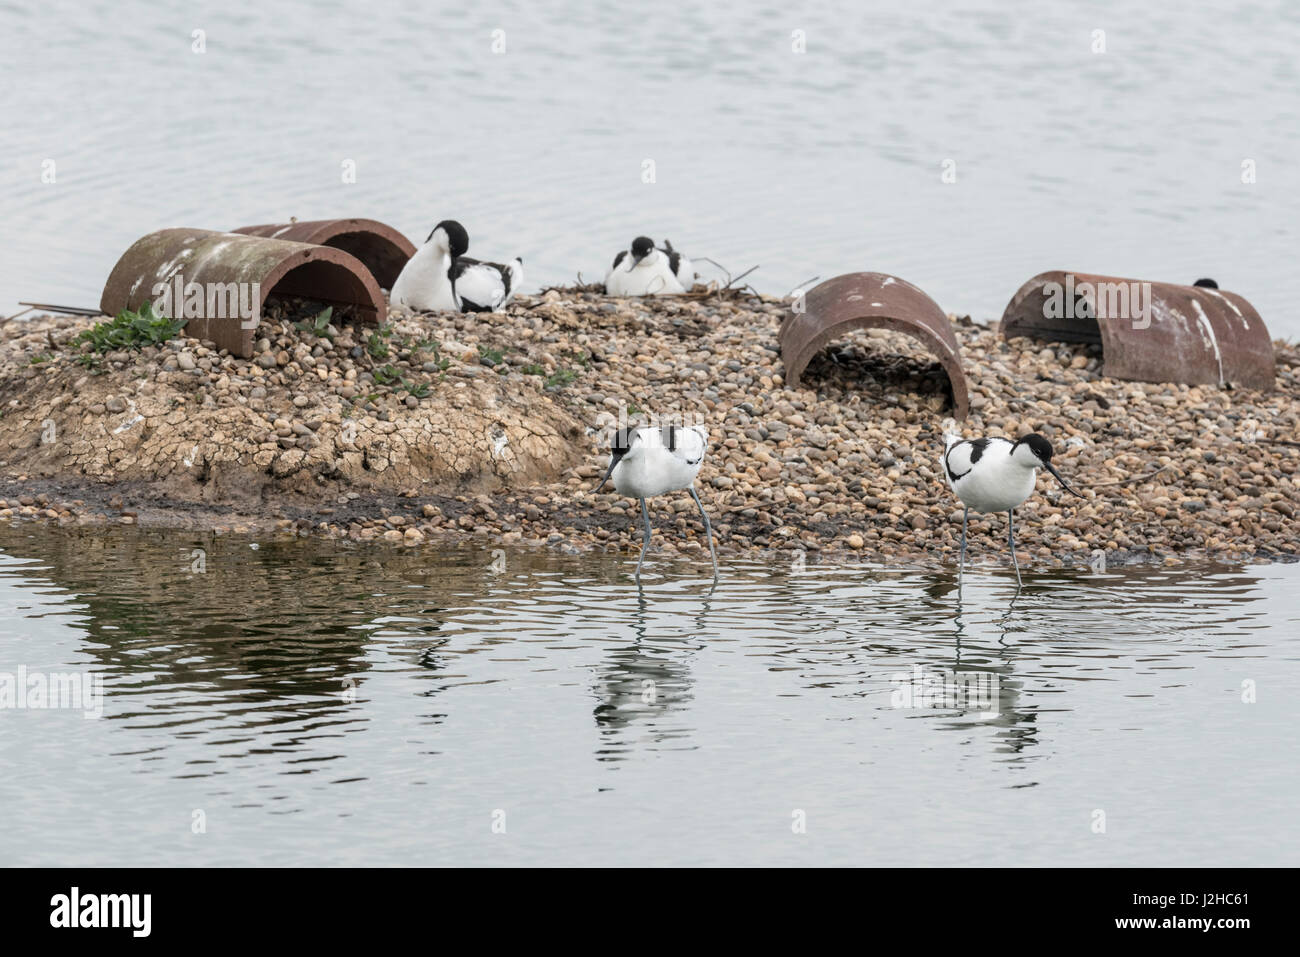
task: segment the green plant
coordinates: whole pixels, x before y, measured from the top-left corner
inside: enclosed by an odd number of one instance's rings
[[[379,385],[389,385],[395,382],[401,382],[402,380],[398,370],[390,364],[378,369],[374,370],[373,375],[374,381]]]
[[[368,336],[366,343],[366,350],[373,359],[386,359],[390,354],[390,348],[387,341],[393,334],[393,328],[387,325],[381,324],[376,331]]]
[[[311,321],[304,320],[294,324],[299,331],[312,333],[318,338],[326,338],[332,341],[333,337],[329,329],[330,322],[332,315],[333,307],[327,307]]]
[[[529,364],[521,368],[521,372],[526,375],[534,375],[543,377],[546,375],[544,367],[538,364]]]
[[[441,371],[445,371],[450,366],[450,359],[441,355],[441,348],[439,343],[433,340],[424,340],[416,347],[422,351],[427,346],[431,346],[431,351],[433,355],[436,367]]]
[[[487,364],[496,365],[502,362],[504,358],[504,354],[503,350],[490,348],[479,344],[478,349],[481,360],[487,360]]]
[[[139,349],[147,345],[156,346],[176,336],[185,325],[186,319],[176,320],[158,316],[153,312],[151,303],[146,301],[136,312],[123,310],[112,320],[96,324],[80,333],[73,341],[77,343],[88,343],[91,351],[102,354],[116,349]]]
[[[55,357],[50,353],[39,353],[30,358],[29,363],[32,365],[40,364],[49,361]]]
[[[577,373],[569,369],[560,369],[546,378],[545,387],[549,389],[556,389],[564,387],[574,381],[578,378]]]
[[[411,383],[403,379],[402,384],[408,394],[418,399],[426,398],[430,393],[430,386],[426,383]]]
[[[75,357],[74,361],[96,374],[101,371],[102,360],[100,356],[94,353],[84,353]]]

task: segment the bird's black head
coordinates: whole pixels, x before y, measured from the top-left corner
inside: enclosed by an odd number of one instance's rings
[[[1219,287],[1216,281],[1211,278],[1202,278],[1195,281],[1194,286],[1214,289],[1218,289]]]
[[[444,220],[437,224],[427,239],[432,239],[434,234],[441,228],[447,234],[450,252],[455,257],[463,256],[467,252],[469,243],[467,231],[459,222],[452,220]]]
[[[1036,433],[1032,433],[1019,438],[1012,449],[1013,455],[1017,448],[1023,445],[1028,447],[1035,457],[1044,463],[1050,462],[1053,455],[1053,449],[1049,441],[1041,435]]]
[[[631,249],[634,260],[639,261],[651,253],[654,247],[653,239],[643,236],[635,238],[632,244]]]
[[[625,428],[616,431],[611,439],[610,450],[611,454],[619,458],[629,450],[633,430]]]
[[[610,449],[611,457],[609,466],[601,481],[593,491],[599,491],[604,485],[623,456],[629,451],[632,438],[633,430],[624,428],[617,430],[611,441]]]
[[[1013,446],[1012,455],[1015,459],[1021,447],[1027,448],[1033,457],[1033,461],[1026,461],[1022,459],[1020,464],[1029,467],[1038,468],[1034,463],[1038,463],[1057,479],[1063,488],[1077,496],[1083,497],[1067,483],[1051,462],[1053,455],[1053,449],[1049,441],[1041,435],[1036,433],[1032,433],[1021,437]]]

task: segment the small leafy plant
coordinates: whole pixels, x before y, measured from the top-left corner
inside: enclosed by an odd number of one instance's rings
[[[548,389],[559,389],[575,381],[578,377],[574,370],[567,369],[560,369],[546,378],[544,386]]]
[[[431,352],[436,368],[443,373],[450,365],[450,358],[442,357],[440,344],[434,340],[423,340],[417,344],[417,350]]]
[[[392,327],[385,325],[380,325],[376,332],[370,334],[367,339],[366,348],[370,356],[375,359],[386,359],[390,354],[390,347],[386,340],[393,335]]]
[[[485,364],[490,365],[498,365],[504,360],[504,354],[503,350],[490,348],[479,344],[478,349],[481,361]]]
[[[319,338],[334,340],[329,328],[334,307],[327,307],[311,321],[303,320],[295,323],[295,328],[303,332],[308,332]]]
[[[565,354],[585,370],[589,370],[591,365],[591,357],[589,353],[580,351],[570,351]]]
[[[398,370],[390,364],[374,370],[373,375],[374,381],[379,385],[389,385],[395,382],[401,382],[402,380]]]
[[[74,339],[74,343],[88,343],[92,352],[101,354],[120,349],[139,349],[145,346],[156,346],[176,336],[187,323],[184,319],[170,319],[156,315],[150,302],[146,301],[137,311],[122,310],[113,320],[96,324],[82,332]]]

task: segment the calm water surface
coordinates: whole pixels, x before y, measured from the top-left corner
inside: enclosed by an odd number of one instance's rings
[[[213,228],[346,215],[374,216],[421,240],[439,218],[455,217],[467,224],[476,256],[524,256],[527,287],[602,275],[614,252],[643,231],[740,271],[758,263],[753,283],[781,295],[805,280],[864,268],[896,273],[918,284],[948,310],[996,318],[1023,280],[1055,268],[1187,283],[1206,274],[1252,300],[1276,336],[1300,336],[1300,272],[1293,268],[1300,217],[1300,5],[1291,2],[1007,3],[1002,0],[801,5],[659,0],[638,13],[624,4],[454,3],[231,2],[218,5],[0,0],[0,104],[4,141],[0,175],[0,313],[21,299],[95,305],[113,262],[139,235],[171,225]],[[191,52],[195,29],[206,30],[206,53]],[[356,163],[356,183],[342,183],[343,161]],[[1242,183],[1244,160],[1255,162],[1256,183]],[[946,160],[956,163],[956,183],[940,181]],[[55,161],[56,182],[41,182],[44,161]],[[791,52],[795,30],[804,31],[806,53]],[[655,162],[655,183],[642,182],[644,161]],[[504,53],[492,53],[496,30],[504,31]],[[1105,33],[1105,53],[1093,53],[1097,30]]]
[[[731,563],[712,594],[695,565],[658,560],[639,594],[622,560],[508,552],[498,573],[487,549],[392,553],[329,544],[7,525],[0,528],[0,673],[93,672],[104,680],[103,717],[89,720],[74,710],[0,709],[0,806],[7,824],[0,864],[720,864],[724,863],[969,864],[1297,864],[1295,706],[1300,697],[1300,564],[1033,575],[1012,607],[1013,579],[999,567],[975,571],[959,607],[952,575],[860,567],[790,569]],[[917,675],[971,675],[987,697],[900,708],[902,687]],[[1243,703],[1245,681],[1254,682],[1256,703]],[[1105,812],[1105,834],[1093,833],[1096,811]]]

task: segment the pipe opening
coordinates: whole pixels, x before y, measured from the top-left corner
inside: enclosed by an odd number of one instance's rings
[[[944,366],[929,349],[928,344],[906,333],[865,325],[854,330],[849,330],[821,348],[809,359],[800,376],[801,386],[821,393],[864,394],[880,401],[894,395],[914,396],[923,403],[937,405],[936,411],[944,407],[955,408],[956,404],[951,380]]]
[[[373,324],[381,321],[364,285],[355,272],[335,263],[315,259],[291,268],[268,290],[262,290],[263,312],[265,303],[273,299],[301,298],[334,307],[333,321],[336,325],[340,322],[361,322]]]
[[[390,289],[411,255],[396,243],[381,235],[367,231],[340,233],[322,244],[345,251],[362,262],[370,271],[380,286],[386,290]]]

